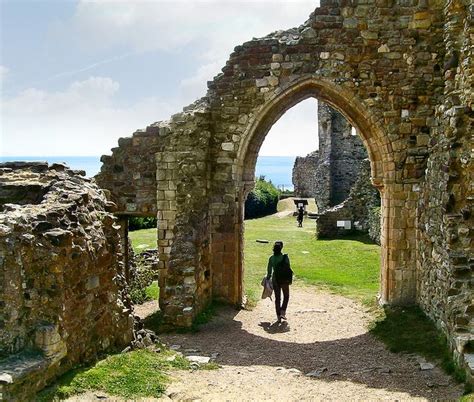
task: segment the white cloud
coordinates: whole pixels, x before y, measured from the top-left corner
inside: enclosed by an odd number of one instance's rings
[[[308,18],[310,14],[319,3],[319,1],[304,0],[292,1],[258,0],[260,1],[247,1],[193,2],[195,9],[192,13],[193,18],[190,24],[196,26],[197,35],[195,39],[204,50],[198,56],[198,66],[193,75],[183,78],[180,84],[180,88],[184,93],[191,94],[196,98],[205,94],[207,89],[207,81],[211,80],[221,71],[234,47],[256,37],[264,36],[274,31],[300,25]],[[183,0],[177,3],[190,4]],[[183,16],[187,21],[187,15]],[[186,23],[178,25],[190,25]]]
[[[185,78],[180,82],[180,88],[181,93],[186,94],[186,99],[196,99],[206,94],[207,88],[207,82],[213,79],[214,76],[219,72],[222,65],[218,62],[211,62],[203,65],[199,67],[195,74],[191,77]]]
[[[167,118],[177,109],[178,105],[170,102],[165,103],[155,98],[142,99],[131,107],[117,105],[115,99],[120,87],[118,83],[107,77],[91,77],[86,80],[72,83],[66,90],[58,92],[49,92],[32,88],[24,91],[12,98],[4,100],[1,105],[2,111],[1,134],[1,155],[30,155],[34,156],[63,155],[97,155],[109,152],[110,148],[117,145],[118,137],[131,135],[136,128],[143,128],[154,121]]]
[[[196,66],[194,74],[183,79],[182,85],[185,89],[202,90],[196,97],[205,95],[205,83],[219,73],[234,47],[255,37],[264,36],[276,30],[290,28],[302,24],[318,4],[318,0],[303,0],[215,1],[198,1],[194,0],[134,2],[128,1],[87,1],[83,0],[78,3],[73,19],[59,27],[62,33],[70,29],[83,48],[100,50],[117,47],[134,52],[161,50],[174,52],[187,47],[196,53]],[[171,55],[165,62],[173,69],[173,60]]]
[[[131,106],[118,102],[129,94],[122,94],[119,83],[107,77],[95,77],[71,83],[69,87],[58,91],[30,88],[7,98],[3,95],[0,128],[0,155],[95,155],[109,152],[120,136],[128,136],[136,129],[158,120],[166,119],[188,103],[205,94],[207,81],[217,75],[235,46],[255,37],[263,36],[278,29],[286,29],[303,23],[319,2],[310,0],[286,1],[267,0],[253,1],[90,1],[80,0],[73,16],[56,27],[55,41],[62,40],[69,50],[81,46],[83,52],[97,53],[99,62],[58,73],[42,83],[60,77],[73,76],[142,51],[164,51],[168,54],[163,60],[169,67],[170,74],[168,78],[176,81],[176,92],[149,98],[141,98]],[[313,129],[313,117],[306,122],[306,112],[300,112],[300,118],[293,117],[292,123],[285,123],[287,115],[272,130],[261,152],[269,154],[302,154],[300,145],[299,151],[292,150],[292,145],[279,145],[278,141],[285,141],[282,137],[272,146],[273,131],[279,129],[281,133],[308,132]],[[175,76],[176,56],[180,52],[188,52],[194,61],[194,73],[184,77]],[[9,69],[0,65],[0,79],[4,78]],[[152,84],[159,88],[161,77]],[[314,150],[312,145],[307,152]]]
[[[193,0],[169,1],[87,1],[83,0],[78,3],[73,20],[65,23],[61,28],[71,25],[85,46],[101,47],[126,46],[134,50],[173,50],[191,43],[207,42],[208,48],[206,54],[213,59],[216,51],[220,54],[222,45],[229,53],[235,45],[254,36],[262,36],[278,29],[289,28],[303,23],[320,2],[314,0],[282,1],[269,0],[251,1],[197,1]]]
[[[318,137],[318,129],[317,102],[314,98],[310,98],[299,103],[287,111],[272,127],[267,135],[259,153],[260,155],[271,156],[305,156],[309,153],[319,148]]]

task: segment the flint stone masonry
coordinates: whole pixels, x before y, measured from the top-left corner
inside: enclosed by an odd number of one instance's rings
[[[174,325],[190,325],[192,320],[213,297],[237,304],[243,301],[243,202],[254,185],[255,165],[259,150],[270,128],[285,111],[306,98],[315,97],[342,113],[360,134],[371,164],[371,182],[380,191],[382,205],[380,302],[394,304],[419,304],[446,333],[459,362],[469,370],[464,358],[469,339],[474,339],[472,285],[473,260],[472,247],[472,182],[471,145],[474,87],[472,5],[462,0],[406,0],[350,2],[343,0],[321,0],[321,4],[301,26],[254,39],[235,47],[221,73],[209,82],[207,95],[167,121],[153,124],[146,129],[148,145],[141,148],[143,164],[131,157],[139,154],[133,147],[134,137],[125,140],[106,158],[98,179],[101,186],[109,189],[118,206],[118,214],[132,214],[138,211],[157,212],[160,268],[160,303],[166,321]],[[132,177],[143,173],[151,175],[148,184]]]
[[[338,221],[351,221],[351,229],[358,229],[364,231],[368,231],[369,227],[369,221],[374,208],[380,205],[380,200],[378,196],[377,191],[370,182],[370,163],[367,159],[360,162],[356,181],[351,187],[348,197],[341,203],[333,207],[327,209],[317,215],[316,222],[317,234],[318,238],[334,238],[345,234],[347,230],[343,227],[336,226]]]
[[[111,205],[103,192],[90,180],[60,164],[32,163],[11,163],[0,164],[0,392],[1,400],[27,400],[56,377],[76,365],[94,360],[99,353],[128,344],[132,338],[133,321],[130,302],[125,289],[119,231],[115,217],[107,211]]]

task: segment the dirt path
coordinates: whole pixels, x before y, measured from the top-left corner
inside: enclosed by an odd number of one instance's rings
[[[310,288],[293,288],[288,313],[289,325],[277,326],[270,325],[274,318],[271,300],[261,301],[253,311],[236,311],[229,308],[221,310],[217,317],[195,334],[171,335],[161,336],[162,340],[170,345],[180,346],[179,350],[195,349],[194,354],[209,356],[218,352],[216,362],[223,367],[218,370],[173,373],[174,381],[169,387],[166,393],[169,399],[178,400],[313,400],[455,400],[462,394],[462,387],[457,385],[438,368],[422,371],[415,357],[389,353],[382,344],[367,333],[367,325],[370,318],[361,306],[343,297],[319,292]]]

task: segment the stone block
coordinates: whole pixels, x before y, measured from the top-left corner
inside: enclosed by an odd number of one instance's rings
[[[88,278],[85,285],[86,290],[90,290],[98,288],[100,284],[100,280],[98,276],[92,276]]]
[[[378,38],[378,33],[376,32],[365,30],[360,32],[362,38],[369,40],[377,40]]]

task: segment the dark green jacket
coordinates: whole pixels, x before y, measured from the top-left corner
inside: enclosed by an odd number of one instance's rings
[[[273,255],[269,258],[267,270],[267,277],[269,280],[272,276],[272,272],[273,274],[273,282],[275,282],[275,277],[278,277],[278,271],[282,264],[282,262],[285,257],[288,258],[288,264],[289,262],[289,257],[285,254],[280,254],[276,255]]]

